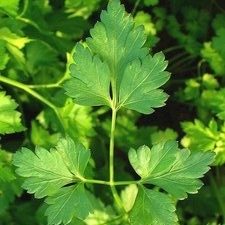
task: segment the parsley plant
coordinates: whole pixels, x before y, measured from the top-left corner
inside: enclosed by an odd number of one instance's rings
[[[150,55],[148,49],[145,45],[146,37],[142,26],[135,26],[132,16],[126,13],[124,8],[118,0],[111,0],[106,10],[101,13],[101,19],[90,32],[91,36],[83,43],[77,43],[74,49],[73,60],[69,68],[71,77],[65,82],[64,87],[67,95],[74,99],[74,103],[85,106],[105,106],[110,108],[112,113],[110,134],[108,179],[95,179],[93,161],[90,150],[77,140],[67,135],[59,140],[56,146],[48,150],[42,147],[36,147],[34,152],[27,148],[23,148],[14,155],[13,163],[17,168],[16,172],[25,179],[23,186],[29,193],[34,194],[35,198],[44,198],[47,205],[46,215],[49,225],[69,224],[92,224],[93,218],[97,217],[99,210],[104,210],[104,206],[93,193],[96,186],[101,185],[109,187],[113,200],[112,206],[117,210],[113,215],[109,210],[105,209],[105,217],[97,224],[164,225],[174,225],[179,223],[175,210],[176,201],[186,198],[188,194],[196,193],[203,184],[199,179],[209,170],[209,166],[214,160],[214,154],[210,152],[191,152],[187,149],[179,149],[178,143],[172,140],[160,142],[150,147],[142,146],[136,149],[131,146],[128,155],[129,161],[138,178],[134,180],[115,180],[115,149],[114,145],[117,117],[121,110],[133,110],[143,114],[153,113],[155,108],[164,106],[168,96],[160,87],[168,81],[170,74],[165,70],[168,65],[162,52]],[[15,111],[16,103],[1,91],[0,96],[1,102],[6,102],[0,106],[0,119],[2,114],[11,115],[6,127],[1,121],[0,126],[3,133],[8,133],[24,129],[20,123],[19,113]],[[0,81],[17,87],[29,93],[53,109],[63,128],[65,124],[61,119],[59,110],[50,102],[26,85],[1,76]],[[11,127],[12,118],[15,126]],[[155,4],[153,0],[147,4]],[[124,188],[119,194],[120,187]],[[58,83],[62,82],[67,76]]]

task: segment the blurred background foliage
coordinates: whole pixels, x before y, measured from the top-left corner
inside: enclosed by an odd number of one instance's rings
[[[45,205],[21,190],[21,179],[17,177],[11,164],[11,159],[14,152],[22,146],[32,147],[39,145],[48,148],[53,147],[62,134],[62,128],[74,138],[78,138],[88,147],[92,149],[92,156],[95,161],[90,169],[90,174],[95,170],[100,178],[107,178],[107,155],[108,139],[110,123],[109,118],[110,114],[107,108],[94,108],[84,107],[74,104],[71,99],[65,96],[60,86],[69,75],[68,68],[71,58],[72,49],[76,42],[83,40],[89,35],[88,31],[99,18],[99,12],[107,6],[107,0],[0,0],[0,76],[18,83],[9,85],[0,79],[0,208],[0,225],[46,225],[46,219],[44,215]],[[189,148],[193,151],[213,151],[217,154],[215,163],[212,170],[204,179],[205,186],[196,194],[183,201],[178,203],[178,213],[181,224],[194,225],[215,225],[225,223],[225,177],[224,173],[225,155],[225,2],[217,0],[170,0],[128,0],[122,1],[128,12],[132,13],[137,26],[144,25],[147,38],[147,44],[150,52],[163,51],[169,63],[168,70],[172,73],[171,78],[165,88],[170,95],[167,106],[156,111],[153,115],[145,116],[129,111],[123,111],[119,114],[116,132],[117,179],[135,176],[128,165],[127,154],[129,147],[137,147],[144,144],[151,145],[165,140],[174,139],[181,141],[181,146]],[[120,224],[119,219],[109,223],[111,216],[116,214],[112,207],[107,206],[111,199],[103,193],[101,187],[97,187],[96,192],[99,199],[96,203],[96,212],[84,222],[80,221],[72,221],[71,225],[86,224],[90,225],[111,224]],[[121,192],[122,198],[130,193],[132,188],[127,188]]]

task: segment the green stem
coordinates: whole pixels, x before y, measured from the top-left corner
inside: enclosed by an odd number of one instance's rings
[[[121,215],[117,217],[115,217],[115,218],[105,222],[101,224],[98,225],[104,225],[115,224],[116,221],[118,221],[122,222],[122,220],[124,216],[125,215]]]
[[[180,45],[175,45],[177,46],[174,46],[167,48],[164,50],[161,51],[165,54],[171,52],[175,50],[181,49],[184,47]]]
[[[80,180],[83,181],[81,182],[93,184],[106,185],[110,185],[110,183],[111,182],[102,180],[88,179],[84,178]]]
[[[23,22],[24,23],[25,23],[32,26],[37,29],[40,33],[47,35],[52,35],[52,33],[47,30],[42,30],[44,29],[40,28],[38,24],[37,24],[33,21],[27,18],[21,17],[22,16],[17,16],[16,19]]]
[[[125,215],[126,213],[126,212],[124,208],[123,204],[117,191],[115,187],[114,176],[114,144],[115,132],[116,120],[117,110],[115,109],[116,101],[115,99],[114,103],[114,107],[112,107],[112,117],[111,128],[110,139],[109,156],[109,183],[113,197],[118,206],[121,212],[122,211]],[[115,91],[116,91],[114,88],[112,89]],[[114,96],[115,98],[115,95]]]
[[[60,86],[63,81],[66,80],[66,72],[63,77],[58,81],[56,83],[48,84],[40,84],[32,85],[28,85],[26,86],[32,89],[34,89],[45,88],[43,89],[47,88],[45,89],[50,88],[58,88],[62,86]]]
[[[201,68],[204,62],[205,64],[206,60],[204,59],[202,59],[198,62],[197,67],[197,73],[198,77],[201,77]]]
[[[114,185],[115,184],[111,184],[110,186],[113,197],[120,210],[124,215],[128,213],[126,211],[125,209],[118,193]]]
[[[109,157],[109,179],[112,184],[114,181],[114,142],[115,132],[116,116],[117,112],[116,109],[112,109],[112,118],[111,127],[110,140]]]
[[[41,95],[35,91],[31,89],[25,84],[19,82],[3,76],[1,74],[0,76],[0,82],[7,84],[20,89],[28,93],[32,96],[40,101],[49,107],[54,111],[58,118],[61,124],[63,125],[63,123],[60,115],[56,106]]]
[[[171,65],[175,62],[176,62],[181,58],[182,58],[186,55],[190,55],[186,52],[182,52],[180,53],[179,53],[170,59],[169,60],[170,65]]]
[[[137,0],[132,11],[132,15],[134,15],[137,9],[138,5],[139,5],[141,0]]]
[[[225,10],[218,4],[216,0],[214,0],[213,3],[221,12],[225,13]]]
[[[26,12],[28,8],[29,4],[29,0],[24,0],[24,4],[23,9],[19,16],[22,17],[23,17],[23,16]]]
[[[169,65],[169,70],[177,69],[178,66],[179,68],[182,64],[186,64],[187,61],[192,60],[196,57],[192,55],[190,55],[180,60],[173,64]]]
[[[133,184],[140,184],[141,181],[137,180],[131,181],[115,181],[112,183],[108,181],[100,180],[90,179],[82,178],[81,181],[85,183],[95,184],[104,185],[111,186],[113,184],[115,186],[121,186]]]
[[[210,174],[210,179],[212,190],[214,193],[218,203],[221,210],[222,215],[223,219],[224,222],[225,220],[225,205],[223,199],[220,197],[222,196],[220,191],[213,176],[213,174]]]
[[[134,184],[140,184],[141,181],[139,180],[134,180],[132,181],[114,181],[114,185],[117,186],[127,185]]]
[[[39,89],[43,88],[46,89],[44,88],[48,89],[46,88],[58,88],[61,86],[57,83],[52,83],[54,84],[42,84],[32,85],[28,85],[26,86],[32,89],[38,89],[41,88]]]

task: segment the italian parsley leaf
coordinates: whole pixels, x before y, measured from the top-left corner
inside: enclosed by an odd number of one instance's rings
[[[10,96],[9,96],[4,93],[6,92],[0,91],[0,103],[1,101],[0,108],[0,134],[6,134],[18,132],[23,131],[24,129],[23,125],[21,123],[21,117],[20,119],[21,114],[17,111],[16,112],[17,104]]]
[[[123,75],[125,69],[129,63],[136,59],[143,59],[148,53],[147,48],[142,48],[146,40],[146,36],[144,34],[144,30],[142,26],[135,27],[135,25],[132,17],[128,16],[124,8],[118,0],[114,0],[109,2],[107,9],[102,11],[100,18],[101,18],[101,22],[97,22],[94,28],[90,30],[91,38],[87,38],[87,43],[89,47],[95,54],[99,55],[102,59],[106,61],[109,66],[111,73],[112,78],[114,79],[117,85],[117,89],[119,89],[119,84]]]
[[[186,121],[181,124],[183,129],[186,134],[185,139],[187,140],[183,140],[182,143],[185,147],[192,149],[204,151],[209,151],[214,149],[217,141],[219,139],[219,135],[217,123],[213,120],[210,121],[208,127],[202,122],[199,120],[195,119],[194,122]]]
[[[92,206],[87,195],[83,184],[79,183],[74,186],[65,187],[63,188],[53,196],[49,197],[46,199],[46,203],[50,205],[46,211],[46,215],[48,216],[48,224],[51,225],[58,225],[62,223],[67,224],[71,221],[75,214],[77,218],[82,220],[85,219],[88,215],[91,210],[92,212]]]
[[[15,175],[14,174],[10,165],[11,163],[12,158],[12,154],[6,151],[0,149],[0,174],[1,174],[0,178],[0,182],[10,182],[16,179]]]
[[[110,84],[110,72],[108,66],[105,62],[102,62],[98,56],[94,56],[89,49],[84,47],[83,45],[78,43],[75,48],[75,52],[73,56],[75,63],[70,66],[71,74],[73,78],[68,81],[65,86],[67,93],[70,97],[74,98],[77,104],[85,105],[87,106],[110,105],[110,90],[109,92]]]
[[[180,150],[176,141],[170,141],[165,142],[155,145],[150,149],[149,147],[145,146],[140,147],[137,151],[133,149],[130,149],[129,154],[129,159],[131,164],[139,176],[141,177],[142,183],[147,184],[152,184],[157,186],[163,189],[178,199],[183,199],[187,197],[187,193],[196,193],[201,186],[202,186],[202,182],[197,178],[201,178],[209,169],[209,165],[213,162],[214,158],[214,154],[209,152],[190,152],[189,150],[185,149]]]
[[[0,180],[0,214],[3,214],[8,207],[9,207],[10,203],[14,201],[16,196],[20,196],[22,190],[20,187],[20,181],[19,183],[13,171],[13,169],[11,163],[12,157],[12,153],[5,151],[0,149],[0,175],[1,173]]]
[[[121,81],[119,95],[120,105],[126,108],[135,110],[141,113],[147,114],[153,112],[153,108],[159,107],[163,106],[166,99],[167,99],[167,96],[161,89],[156,89],[166,82],[169,78],[169,73],[163,70],[167,67],[167,63],[164,59],[164,55],[161,53],[157,53],[152,57],[149,55],[145,57],[142,61],[138,60],[134,60],[125,70],[124,74]]]
[[[94,28],[90,30],[91,37],[86,39],[87,49],[80,44],[77,44],[74,55],[75,64],[72,64],[70,68],[72,77],[64,86],[69,96],[75,99],[78,104],[94,106],[99,105],[106,105],[111,106],[110,85],[112,89],[112,95],[117,104],[117,108],[123,107],[137,111],[141,113],[148,114],[153,112],[153,108],[162,107],[168,96],[163,91],[158,89],[161,86],[169,79],[169,73],[164,71],[167,65],[163,53],[158,53],[153,56],[149,55],[147,48],[143,47],[146,41],[146,37],[142,26],[136,26],[133,18],[128,15],[123,7],[118,0],[114,0],[109,2],[107,10],[101,13],[101,22],[97,22]]]
[[[204,90],[202,93],[201,97],[202,105],[207,109],[208,109],[219,118],[222,120],[225,120],[225,100],[224,102],[225,96],[225,88],[221,88],[218,90]]]
[[[223,55],[220,54],[220,52],[223,52],[224,55],[224,51],[223,47],[222,47],[218,49],[218,45],[220,41],[221,43],[221,39],[220,37],[216,37],[216,39],[215,37],[212,44],[212,42],[208,42],[204,43],[204,45],[201,51],[201,54],[203,58],[207,61],[212,69],[216,74],[217,75],[223,75],[225,72],[225,66],[224,59]],[[217,49],[215,48],[216,46],[217,48]]]
[[[176,222],[178,221],[177,217],[175,213],[175,208],[174,203],[168,195],[159,192],[154,190],[150,190],[142,186],[139,186],[138,194],[134,205],[129,215],[130,216],[130,220],[132,225],[145,225],[149,224],[154,225],[164,225],[166,224],[175,225],[179,224]]]
[[[202,122],[201,121],[196,119],[194,122],[184,122],[182,123],[182,127],[184,131],[186,134],[182,140],[182,145],[191,149],[191,150],[204,151],[212,151],[216,153],[215,164],[217,165],[221,165],[225,163],[225,125],[219,126],[219,124],[213,119],[210,121],[208,125],[206,125]]]
[[[50,151],[40,147],[36,147],[35,153],[25,147],[14,155],[13,164],[18,167],[16,171],[19,175],[26,178],[22,188],[26,189],[30,193],[35,193],[35,198],[41,198],[49,196],[45,201],[50,205],[46,212],[49,224],[61,224],[62,221],[65,225],[71,221],[73,217],[81,219],[85,219],[91,210],[91,205],[88,199],[83,183],[76,183],[81,180],[84,175],[85,169],[90,158],[90,151],[85,149],[83,145],[78,142],[74,142],[69,136],[60,140],[55,148],[50,149]],[[66,187],[69,183],[71,186]]]
[[[125,211],[128,212],[132,209],[136,198],[138,193],[138,190],[137,185],[133,184],[132,184],[128,186],[123,190],[121,192],[121,198]]]
[[[83,17],[86,19],[98,8],[100,1],[100,0],[65,0],[65,4],[66,12],[72,15],[69,16],[71,17]]]
[[[220,53],[223,58],[225,58],[225,49],[224,45],[225,33],[225,28],[221,28],[217,33],[217,36],[212,39],[212,44],[213,48],[214,48]]]

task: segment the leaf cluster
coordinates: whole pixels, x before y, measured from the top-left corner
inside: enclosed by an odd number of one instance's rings
[[[57,146],[48,150],[41,147],[36,147],[35,153],[25,148],[15,154],[14,159],[14,165],[18,167],[17,173],[26,179],[23,186],[29,193],[34,193],[36,198],[47,197],[45,201],[48,205],[46,212],[48,219],[48,224],[67,224],[75,220],[85,220],[89,221],[91,213],[95,215],[94,206],[88,184],[101,184],[110,186],[114,200],[120,209],[117,213],[122,222],[135,225],[146,224],[178,224],[178,219],[175,213],[175,203],[171,196],[178,200],[186,198],[188,193],[196,193],[202,185],[199,179],[209,170],[208,166],[214,161],[214,153],[192,152],[186,149],[180,150],[176,141],[161,141],[150,148],[146,146],[142,146],[137,149],[131,148],[128,154],[130,163],[135,171],[141,178],[137,181],[121,181],[121,184],[136,184],[137,189],[128,189],[135,192],[136,197],[132,199],[132,205],[124,204],[120,198],[115,187],[120,181],[114,180],[114,141],[116,118],[117,112],[123,108],[146,114],[152,113],[154,109],[164,105],[167,98],[166,94],[159,88],[169,79],[169,73],[165,70],[167,63],[162,53],[157,53],[152,56],[148,52],[145,46],[146,38],[143,27],[135,26],[133,18],[126,13],[124,8],[119,1],[115,0],[109,3],[106,11],[101,12],[100,20],[90,32],[91,37],[86,39],[85,43],[76,44],[73,55],[73,61],[69,68],[71,77],[64,85],[67,95],[72,98],[77,104],[87,106],[108,106],[112,111],[109,157],[109,181],[95,180],[94,177],[88,178],[88,174],[85,174],[85,169],[90,159],[90,151],[77,141],[73,141],[69,136],[58,141]],[[169,195],[158,190],[148,188],[149,183],[169,193]]]
[[[214,181],[214,170],[204,180],[207,184],[197,197],[192,197],[182,202],[188,195],[197,193],[203,185],[201,179],[209,169],[210,163],[216,166],[225,164],[224,114],[224,62],[225,52],[223,46],[225,36],[224,15],[218,12],[218,6],[196,1],[169,1],[166,6],[159,0],[128,1],[124,2],[129,14],[119,0],[110,0],[105,10],[106,1],[78,0],[52,1],[48,0],[9,0],[0,2],[0,131],[1,139],[0,152],[0,220],[3,225],[16,224],[20,225],[41,224],[99,225],[108,224],[118,225],[175,224],[215,224],[225,218],[224,190],[216,185],[222,186],[223,182],[217,169],[217,176]],[[157,115],[147,116],[166,104],[169,95],[161,88],[170,78],[169,71],[174,72],[170,82],[164,89],[172,96],[165,111],[160,111],[165,119],[158,119]],[[183,121],[183,115],[190,113],[172,106],[177,99],[189,110],[196,110],[195,121]],[[208,216],[201,211],[203,207],[212,209]],[[174,94],[177,86],[185,80],[179,93]],[[194,210],[193,203],[198,198],[199,210]],[[97,17],[99,21],[90,30],[89,38],[85,38]],[[181,138],[181,148],[176,140]],[[164,123],[167,119],[170,129]],[[33,199],[27,194],[35,194]],[[103,9],[99,19],[98,12]],[[23,193],[20,186],[28,192]],[[144,122],[150,120],[150,126]],[[14,165],[18,176],[14,174]],[[154,54],[159,49],[165,50]],[[193,66],[195,74],[191,74]]]

